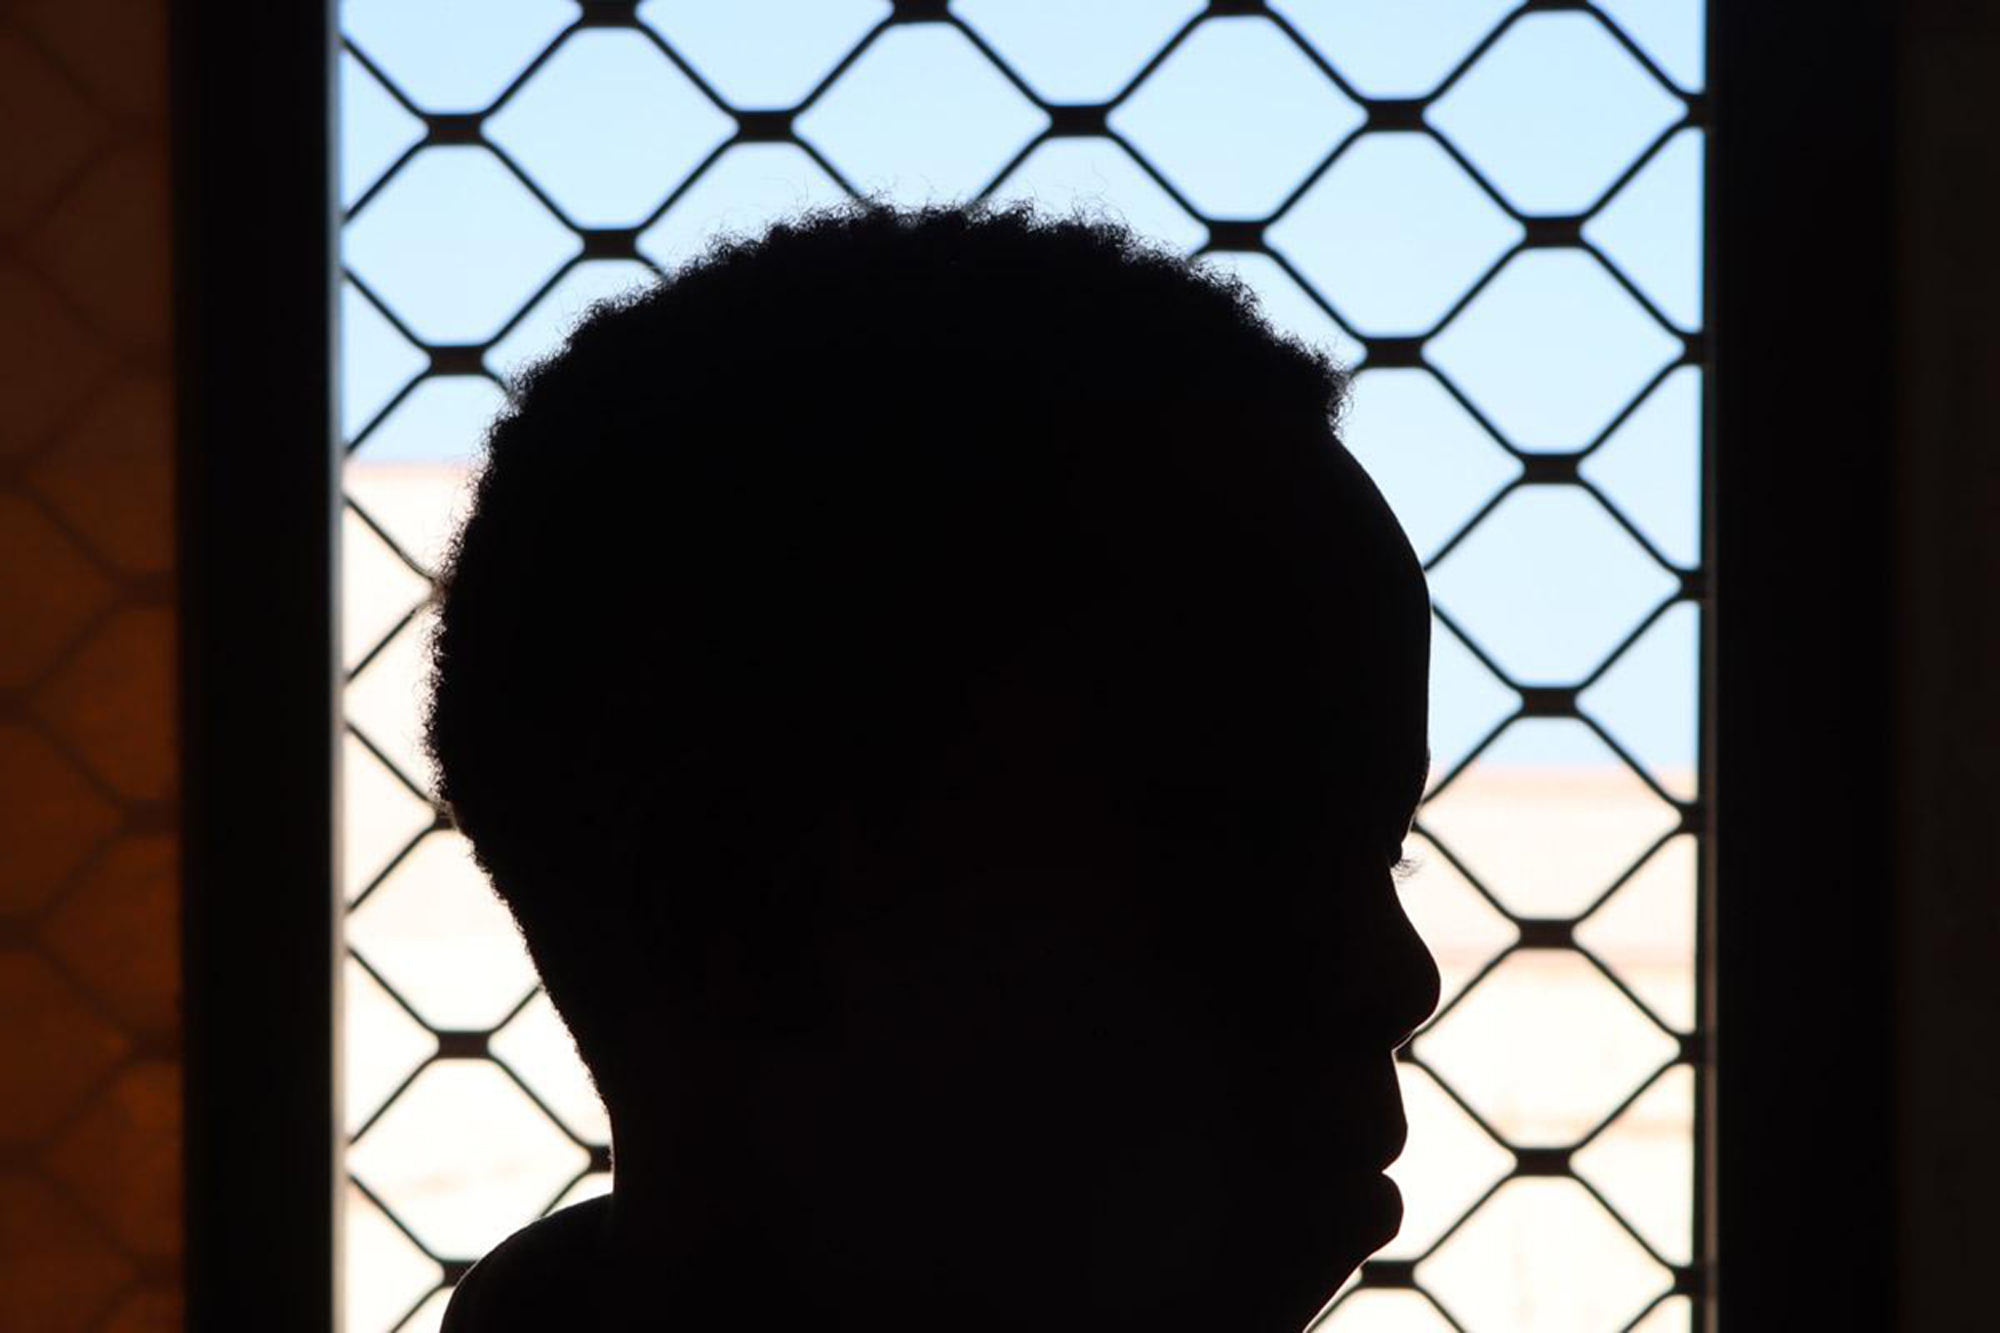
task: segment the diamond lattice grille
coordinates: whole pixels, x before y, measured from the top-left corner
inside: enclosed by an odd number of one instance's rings
[[[988,194],[1104,213],[1241,277],[1277,324],[1361,368],[1343,436],[1395,504],[1431,572],[1437,619],[1431,791],[1419,823],[1407,901],[1447,980],[1442,1010],[1403,1054],[1412,1143],[1396,1174],[1410,1203],[1404,1234],[1360,1272],[1323,1318],[1323,1329],[1673,1330],[1699,1323],[1695,1111],[1702,1077],[1696,939],[1704,819],[1696,753],[1706,581],[1701,564],[1703,95],[1701,3],[1353,3],[761,0],[722,4],[345,0],[342,9],[344,563],[349,1325],[359,1333],[436,1327],[452,1281],[489,1246],[542,1213],[609,1188],[606,1121],[508,922],[434,804],[415,736],[430,583],[468,462],[509,372],[553,346],[588,302],[679,264],[719,233],[859,192],[911,203]]]

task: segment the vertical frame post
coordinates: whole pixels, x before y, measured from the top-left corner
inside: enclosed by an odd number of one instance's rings
[[[1710,65],[1717,112],[1710,157],[1710,303],[1715,342],[1709,540],[1718,580],[1713,651],[1715,799],[1712,1030],[1716,1033],[1709,1252],[1721,1256],[1706,1295],[1724,1333],[1775,1328],[1893,1328],[1894,1316],[1892,595],[1895,550],[1892,421],[1894,26],[1888,4],[1868,2],[1809,19],[1780,7],[1736,2],[1710,5]]]
[[[280,4],[171,7],[184,823],[186,1321],[196,1329],[275,1327],[329,1333],[338,1326],[337,887],[334,845],[337,673],[334,601],[335,482],[333,321],[336,276],[332,0],[293,0]]]

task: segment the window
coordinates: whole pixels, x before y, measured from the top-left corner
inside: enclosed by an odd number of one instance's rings
[[[347,1320],[356,1332],[433,1326],[462,1267],[533,1216],[607,1187],[606,1126],[504,915],[429,802],[414,730],[429,582],[465,466],[509,370],[550,347],[586,303],[681,261],[715,233],[861,189],[909,202],[989,194],[1103,211],[1241,277],[1276,323],[1361,368],[1343,436],[1381,483],[1429,565],[1437,606],[1432,795],[1421,816],[1407,901],[1446,973],[1446,1003],[1402,1065],[1413,1138],[1398,1175],[1410,1204],[1404,1233],[1331,1309],[1323,1328],[1681,1329],[1696,1326],[1703,1054],[1701,646],[1708,614],[1703,545],[1706,98],[1699,0],[1588,5],[1059,3],[1049,0],[686,6],[343,0],[339,148],[344,209],[340,398],[345,448],[340,614],[345,650]]]

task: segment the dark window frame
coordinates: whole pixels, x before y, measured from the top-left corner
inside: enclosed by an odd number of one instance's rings
[[[1711,450],[1706,461],[1707,564],[1720,578],[1710,622],[1705,777],[1716,818],[1705,869],[1719,889],[1708,917],[1704,1027],[1716,1034],[1696,1129],[1705,1173],[1696,1206],[1708,1253],[1724,1256],[1699,1288],[1709,1327],[1890,1326],[1893,1309],[1891,659],[1891,227],[1894,30],[1888,5],[1843,9],[1841,21],[1802,25],[1770,7],[1716,0],[1710,5],[1709,288]],[[172,10],[184,780],[186,1278],[189,1327],[336,1328],[340,1127],[336,1057],[339,933],[333,778],[338,745],[334,527],[338,512],[333,355],[338,208],[333,157],[333,0],[246,8],[182,5]],[[1827,1095],[1801,1119],[1801,1088]]]
[[[341,1131],[337,1066],[339,900],[335,832],[338,670],[332,600],[337,586],[334,330],[336,185],[332,154],[334,0],[247,5],[177,4],[170,11],[183,822],[185,1325],[196,1330],[282,1327],[304,1333],[334,1333],[340,1326],[337,1274]]]
[[[1718,1256],[1705,1297],[1727,1329],[1894,1328],[1896,1309],[1894,1066],[1894,590],[1899,541],[1894,520],[1894,155],[1897,6],[1868,0],[1812,21],[1774,5],[1711,0],[1709,73],[1715,101],[1708,176],[1709,327],[1715,337],[1705,504],[1717,592],[1707,668],[1714,690],[1706,748],[1715,831],[1709,847],[1714,909],[1706,924],[1713,1076],[1699,1127],[1710,1149],[1702,1191],[1708,1254]]]

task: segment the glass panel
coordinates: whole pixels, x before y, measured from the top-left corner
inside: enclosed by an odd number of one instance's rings
[[[1453,1327],[1429,1298],[1419,1292],[1357,1289],[1337,1307],[1339,1318],[1338,1327],[1345,1333],[1453,1333]]]
[[[1428,1253],[1510,1172],[1514,1157],[1460,1107],[1432,1076],[1406,1063],[1398,1068],[1410,1134],[1404,1156],[1389,1172],[1404,1195],[1405,1215],[1401,1233],[1381,1253],[1385,1258],[1418,1258]]]
[[[429,803],[417,735],[429,586],[505,378],[555,348],[587,307],[779,217],[865,189],[905,203],[995,195],[1111,219],[1242,280],[1275,326],[1360,369],[1340,432],[1401,516],[1434,581],[1432,781],[1402,892],[1444,975],[1444,1006],[1400,1065],[1412,1137],[1393,1173],[1409,1200],[1405,1231],[1339,1295],[1320,1328],[1692,1331],[1705,1315],[1670,1284],[1692,1276],[1698,976],[1702,562],[1703,69],[1701,0],[1615,0],[1557,13],[1499,0],[1277,0],[1260,16],[1214,16],[1193,0],[963,0],[901,12],[881,0],[659,0],[580,11],[563,0],[343,0],[341,194],[347,208],[341,338],[346,496],[341,532],[347,715],[343,799],[351,958],[347,966],[348,1327],[435,1329],[448,1296],[442,1274],[543,1212],[607,1191],[605,1113],[508,920]]]
[[[511,917],[489,890],[461,834],[439,831],[425,838],[348,917],[348,943],[407,1006],[435,1029],[489,1029],[512,1013],[536,985],[535,974]]]
[[[538,994],[496,1033],[490,1043],[491,1052],[510,1067],[574,1136],[592,1142],[609,1142],[610,1124],[601,1102],[566,1028],[546,997]]]
[[[1692,1235],[1693,1160],[1688,1129],[1693,1117],[1694,1079],[1690,1069],[1680,1067],[1669,1070],[1573,1159],[1577,1174],[1596,1189],[1657,1253],[1674,1262],[1687,1262]]]
[[[1083,5],[1071,0],[954,0],[951,11],[968,22],[1041,97],[1056,103],[1095,103],[1110,100],[1128,85],[1150,57],[1205,7],[1197,0],[1093,0]]]
[[[345,1311],[350,1328],[393,1328],[438,1285],[443,1271],[399,1226],[356,1185],[348,1185],[343,1212],[343,1239],[346,1259],[351,1271],[358,1269],[370,1275],[366,1284],[349,1283],[345,1295]]]
[[[1706,27],[1706,6],[1702,0],[1597,0],[1597,8],[1616,22],[1623,31],[1665,75],[1687,90],[1699,90],[1705,81]]]
[[[1617,422],[1618,413],[1681,354],[1681,341],[1634,302],[1599,261],[1575,249],[1525,252],[1512,259],[1429,346],[1430,357],[1514,445],[1520,449],[1551,452],[1583,449]]]
[[[1520,475],[1521,465],[1452,398],[1435,376],[1415,369],[1366,369],[1357,378],[1352,405],[1340,432],[1344,444],[1362,462],[1395,510],[1420,558],[1432,561],[1502,487]]]
[[[343,34],[350,46],[366,52],[408,99],[429,112],[470,112],[490,105],[574,18],[573,8],[562,0],[430,0],[416,5],[404,0],[340,0],[339,11]]]
[[[1694,606],[1686,602],[1674,604],[1614,660],[1601,677],[1578,697],[1583,711],[1672,796],[1691,799],[1695,793],[1694,759],[1697,740],[1698,614]]]
[[[638,239],[640,252],[662,268],[671,269],[692,258],[721,238],[754,233],[776,218],[844,200],[849,196],[801,147],[787,144],[743,144],[733,147],[705,170]]]
[[[1560,1146],[1581,1141],[1679,1050],[1679,1044],[1630,1003],[1597,968],[1570,950],[1534,949],[1514,952],[1421,1035],[1413,1046],[1418,1057],[1506,1142],[1513,1145]]]
[[[1584,228],[1585,239],[1598,246],[1678,326],[1691,329],[1700,323],[1702,247],[1701,230],[1703,138],[1700,130],[1689,129],[1674,135]]]
[[[1520,708],[1520,698],[1443,619],[1435,617],[1432,636],[1430,738],[1432,758],[1431,790],[1441,788]]]
[[[1270,241],[1313,281],[1357,329],[1378,334],[1417,334],[1433,328],[1472,285],[1521,238],[1524,230],[1493,203],[1430,137],[1416,133],[1382,133],[1358,138],[1270,231]]]
[[[733,121],[688,81],[651,41],[634,32],[604,30],[579,32],[567,40],[488,124],[488,136],[511,156],[576,224],[593,227],[629,226],[651,216],[670,191],[733,133]]]
[[[517,374],[528,365],[556,350],[593,302],[625,293],[649,281],[653,275],[649,266],[635,260],[598,260],[581,262],[568,270],[485,354],[486,366],[504,380]],[[457,381],[479,385],[480,380]]]
[[[491,337],[576,249],[575,237],[489,150],[467,147],[442,147],[418,152],[344,228],[343,248],[350,269],[420,337],[439,343],[472,343]]]
[[[1669,1285],[1669,1272],[1655,1261],[1576,1182],[1550,1179],[1521,1179],[1506,1185],[1451,1241],[1418,1269],[1424,1286],[1467,1327],[1505,1329],[1513,1333],[1602,1333],[1623,1328]]]
[[[353,282],[343,285],[340,312],[341,414],[350,438],[363,432],[427,367],[428,359]]]
[[[1581,914],[1680,823],[1680,817],[1582,723],[1571,720],[1529,719],[1513,723],[1456,778],[1431,797],[1420,817],[1425,833],[1476,881],[1510,910],[1527,917],[1569,917]]]
[[[1698,879],[1696,842],[1692,836],[1680,836],[1664,844],[1618,890],[1575,928],[1576,941],[1603,962],[1659,1020],[1683,1032],[1695,1027],[1695,908]]]
[[[1431,92],[1466,59],[1503,16],[1516,6],[1516,0],[1345,0],[1333,5],[1320,0],[1276,0],[1272,7],[1287,20],[1360,92],[1377,98],[1413,98]]]
[[[1107,139],[1052,139],[1038,146],[995,190],[992,197],[1003,202],[1021,201],[1061,213],[1075,212],[1120,223],[1177,251],[1190,251],[1207,239],[1207,232],[1156,182],[1146,174],[1131,155]]]
[[[801,102],[875,25],[892,12],[887,0],[731,0],[726,5],[703,0],[648,0],[639,6],[640,16],[732,106],[750,108],[789,107]]]
[[[352,53],[343,54],[339,64],[339,95],[342,107],[342,132],[339,148],[342,207],[351,207],[403,153],[423,139],[423,124],[408,112]]]
[[[1544,685],[1583,680],[1678,586],[1678,580],[1659,565],[1587,494],[1572,486],[1534,486],[1516,490],[1480,522],[1433,570],[1431,585],[1437,603],[1471,639],[1516,680]]]
[[[1440,974],[1441,1003],[1448,1005],[1519,938],[1519,933],[1504,914],[1504,910],[1459,870],[1451,859],[1423,834],[1413,834],[1405,843],[1406,878],[1403,883],[1403,906],[1433,955]]]
[[[1514,22],[1426,115],[1521,212],[1535,214],[1577,213],[1594,203],[1653,140],[1682,117],[1681,102],[1636,62],[1601,23],[1586,13],[1530,14]]]
[[[1275,328],[1327,354],[1343,365],[1354,363],[1363,354],[1361,346],[1314,297],[1289,276],[1277,260],[1268,254],[1233,251],[1206,253],[1204,260],[1210,267],[1226,271],[1244,283],[1254,293],[1266,318]]]
[[[350,1172],[435,1256],[479,1257],[562,1194],[590,1161],[586,1150],[568,1138],[499,1068],[484,1060],[442,1060],[429,1067],[349,1149]]]
[[[1663,558],[1679,566],[1693,568],[1700,560],[1701,413],[1702,371],[1689,365],[1673,372],[1582,461],[1580,472]]]
[[[960,31],[946,24],[920,24],[893,29],[877,40],[797,122],[800,136],[823,151],[858,189],[912,205],[962,198],[986,187],[1048,122]]]
[[[1130,138],[1201,210],[1220,217],[1262,217],[1276,208],[1363,117],[1361,111],[1316,70],[1309,59],[1270,21],[1250,18],[1216,18],[1203,21],[1111,115],[1111,127]]]

